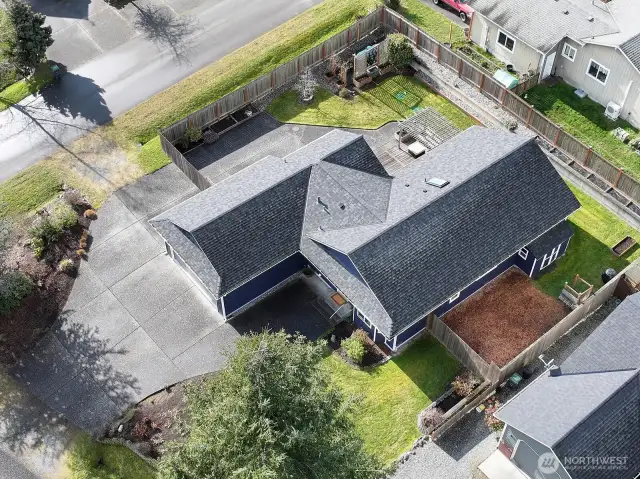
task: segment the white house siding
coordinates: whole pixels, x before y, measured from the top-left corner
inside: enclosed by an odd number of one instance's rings
[[[539,69],[542,55],[538,51],[519,40],[515,35],[505,32],[516,41],[513,53],[504,48],[496,43],[500,27],[480,14],[476,13],[473,19],[471,31],[471,40],[487,50],[501,60],[508,64],[512,64],[517,71],[522,72]],[[486,37],[486,41],[483,41],[485,27],[488,28]]]
[[[561,55],[563,44],[559,50],[556,60],[555,74],[562,77],[567,83],[582,89],[594,100],[606,107],[608,101],[613,101],[620,105],[624,102],[621,117],[640,128],[640,74],[621,52],[612,47],[588,44],[581,47],[574,42],[568,40],[566,41],[577,49],[575,61],[571,61]],[[597,62],[610,70],[605,86],[586,73],[591,59]],[[628,88],[629,92],[625,102],[625,95]]]

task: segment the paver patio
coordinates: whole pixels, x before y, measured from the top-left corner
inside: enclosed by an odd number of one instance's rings
[[[194,376],[219,370],[224,366],[225,352],[231,351],[240,334],[268,327],[319,335],[330,327],[320,311],[308,306],[312,299],[307,291],[296,286],[291,292],[276,296],[276,304],[269,300],[226,324],[214,307],[183,272],[167,255],[159,237],[155,236],[146,225],[147,217],[197,191],[173,164],[116,193],[108,199],[91,228],[94,241],[87,260],[82,262],[65,310],[52,330],[11,371],[12,375],[50,407],[66,415],[69,421],[97,435],[127,407],[164,387]]]

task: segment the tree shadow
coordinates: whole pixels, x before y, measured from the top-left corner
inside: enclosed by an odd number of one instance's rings
[[[31,5],[34,11],[42,13],[49,17],[71,18],[78,19],[84,19],[88,18],[91,0],[75,0],[71,2],[62,2],[54,0],[27,0],[27,3]]]
[[[15,453],[26,453],[35,448],[45,447],[48,454],[57,455],[64,450],[64,438],[69,436],[69,422],[98,436],[127,407],[134,403],[140,390],[137,379],[129,374],[117,371],[106,357],[129,353],[123,349],[113,349],[111,344],[99,336],[100,329],[69,320],[69,312],[60,318],[54,327],[29,354],[25,355],[10,371],[11,376],[25,388],[11,383],[10,379],[2,377],[2,403],[0,409],[0,443]]]

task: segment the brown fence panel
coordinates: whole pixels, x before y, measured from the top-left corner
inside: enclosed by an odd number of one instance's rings
[[[534,86],[538,84],[539,80],[539,75],[533,75],[525,81],[519,84],[512,90],[514,94],[520,96]]]
[[[529,125],[532,129],[540,134],[544,138],[551,142],[554,142],[558,129],[558,127],[541,113],[537,111],[533,110],[530,119]]]
[[[484,378],[489,374],[490,365],[482,358],[465,342],[440,319],[432,314],[428,323],[431,334],[437,339],[460,361],[467,367]]]
[[[588,161],[588,167],[603,179],[610,184],[613,185],[615,184],[620,174],[619,169],[608,162],[598,154],[593,151]]]
[[[503,89],[504,90],[503,86],[491,78],[486,76],[485,79],[482,90],[483,92],[496,101],[500,102],[502,93]]]
[[[211,186],[210,182],[192,165],[185,158],[169,140],[161,132],[159,133],[162,148],[170,158],[180,169],[201,191]]]
[[[640,204],[640,183],[625,173],[623,173],[620,178],[618,183],[617,188],[621,191],[627,196]]]
[[[530,112],[531,106],[521,99],[516,95],[511,92],[507,92],[504,101],[503,105],[505,109],[511,113],[519,119],[524,123],[531,119]],[[532,111],[531,115],[533,115]]]
[[[558,127],[559,131],[557,134],[557,146],[569,156],[579,163],[584,164],[588,154],[589,148],[580,142],[574,137]]]
[[[481,83],[481,79],[483,75],[483,73],[474,67],[467,61],[463,61],[463,67],[462,65],[461,75],[463,79],[476,86],[479,87]]]

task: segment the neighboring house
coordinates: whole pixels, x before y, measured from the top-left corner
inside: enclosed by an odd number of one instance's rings
[[[532,479],[544,478],[601,479],[631,479],[640,474],[640,293],[636,293],[623,301],[609,316],[569,357],[560,367],[553,367],[544,373],[494,414],[506,424],[498,448]]]
[[[517,2],[500,0],[473,0],[472,5],[476,12],[472,21],[470,37],[475,42],[520,72],[538,70],[542,79],[552,75],[560,76],[568,83],[585,91],[592,99],[605,106],[611,101],[621,107],[621,117],[640,128],[640,3],[636,0],[613,0],[607,3],[600,0],[521,0]]]
[[[537,275],[565,253],[572,231],[565,219],[580,205],[533,139],[475,126],[433,149],[391,178],[362,136],[336,129],[282,159],[271,155],[154,218],[151,223],[167,242],[167,251],[193,278],[227,320],[285,283],[303,268],[310,267],[354,306],[355,322],[368,331],[373,339],[394,350],[424,329],[428,313],[442,314],[513,265],[519,267],[529,276]]]

